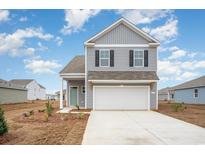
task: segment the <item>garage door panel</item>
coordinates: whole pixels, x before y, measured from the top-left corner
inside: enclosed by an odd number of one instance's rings
[[[144,110],[148,109],[148,87],[104,87],[100,87],[96,86],[95,88],[94,86],[94,107],[95,109],[110,110]]]

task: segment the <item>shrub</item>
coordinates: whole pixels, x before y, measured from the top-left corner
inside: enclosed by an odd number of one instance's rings
[[[84,115],[84,113],[80,112],[78,115],[79,120],[80,119],[83,119]]]
[[[30,117],[31,116],[34,115],[34,111],[32,110],[30,111],[29,112]]]
[[[80,108],[78,104],[74,105],[76,106],[77,110],[80,110]]]
[[[184,104],[180,103],[175,103],[171,105],[171,107],[174,112],[183,111],[185,111],[183,110],[187,108],[188,107],[184,106]]]
[[[45,112],[45,109],[41,109],[43,110],[39,109],[38,112],[40,113],[41,112]]]
[[[2,135],[8,132],[8,128],[7,123],[4,116],[4,112],[0,107],[0,135]]]
[[[48,116],[51,116],[53,111],[53,109],[52,104],[48,101],[46,104],[46,112]]]

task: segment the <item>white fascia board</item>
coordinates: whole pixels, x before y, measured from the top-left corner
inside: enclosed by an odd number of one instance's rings
[[[67,76],[78,75],[76,76],[81,75],[85,75],[85,73],[61,73],[60,76],[64,76],[69,75]]]
[[[89,82],[96,83],[147,83],[158,82],[158,80],[88,80]]]
[[[154,43],[159,43],[159,41],[148,34],[142,30],[135,26],[135,25],[128,21],[123,18],[121,18],[121,19],[115,22],[111,25],[100,32],[98,33],[94,36],[86,41],[85,41],[84,45],[88,45],[89,42],[93,40],[94,40],[99,37],[104,33],[105,33],[110,30],[117,25],[122,22],[127,26],[140,35],[147,40],[152,41],[156,42]]]
[[[98,44],[94,45],[94,47],[149,47],[149,45],[147,44]]]
[[[60,76],[64,79],[85,79],[85,76]]]

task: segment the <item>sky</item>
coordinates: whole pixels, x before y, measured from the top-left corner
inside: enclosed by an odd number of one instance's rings
[[[123,17],[130,21],[140,28],[159,40],[161,44],[158,50],[158,75],[160,79],[159,84],[159,89],[169,86],[173,86],[198,77],[205,74],[205,14],[205,10],[0,10],[0,78],[5,80],[18,79],[34,79],[45,87],[48,93],[53,93],[60,89],[60,81],[59,72],[75,55],[84,55],[84,50],[83,43],[92,36],[105,28],[120,18]]]

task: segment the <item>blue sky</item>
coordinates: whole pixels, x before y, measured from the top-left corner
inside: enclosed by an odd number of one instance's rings
[[[60,86],[60,80],[58,73],[75,55],[84,54],[83,42],[121,17],[124,17],[132,22],[137,26],[150,34],[160,40],[161,45],[158,51],[159,58],[158,65],[158,71],[160,79],[159,88],[170,86],[198,77],[205,74],[205,48],[204,44],[205,36],[205,19],[205,10],[0,10],[0,78],[7,80],[18,78],[29,78],[36,79],[40,84],[44,85],[49,93],[59,90]]]

